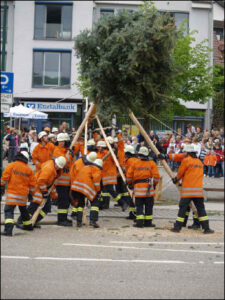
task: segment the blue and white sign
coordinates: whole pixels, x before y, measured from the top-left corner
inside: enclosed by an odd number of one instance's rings
[[[1,94],[13,94],[13,85],[14,73],[10,72],[1,72]]]
[[[48,112],[67,112],[69,113],[74,112],[72,113],[77,112],[77,104],[67,103],[62,103],[44,102],[25,102],[24,105],[25,107],[32,108],[39,111]]]

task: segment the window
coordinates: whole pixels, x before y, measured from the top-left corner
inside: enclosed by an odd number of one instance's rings
[[[110,9],[102,8],[100,10],[100,15],[103,16],[108,16],[106,15],[114,14],[114,9]]]
[[[8,19],[7,21],[8,15],[8,9],[7,5],[5,9],[5,6],[2,6],[1,9],[1,34],[0,32],[1,36],[1,43],[3,40],[3,35],[4,19],[4,11],[6,8],[6,41],[5,41],[7,44],[7,23]],[[2,42],[1,44],[1,49],[2,47]]]
[[[224,34],[223,30],[224,32],[223,28],[214,28],[214,32],[216,32],[217,39],[219,40],[223,40],[224,38]]]
[[[53,50],[49,50],[37,49],[39,50],[34,50],[33,55],[33,87],[49,87],[54,86],[59,87],[66,88],[70,87],[71,59],[71,50],[61,51]]]
[[[67,40],[71,40],[72,36],[72,4],[62,5],[64,4],[56,4],[53,1],[52,4],[35,4],[35,15],[34,38],[37,39],[48,39]],[[42,1],[39,3],[43,3]]]
[[[160,11],[160,13],[169,13],[174,19],[175,24],[177,28],[178,29],[179,29],[183,22],[186,21],[188,21],[184,23],[185,30],[185,34],[187,34],[189,30],[189,15],[188,13],[178,12],[170,12]]]

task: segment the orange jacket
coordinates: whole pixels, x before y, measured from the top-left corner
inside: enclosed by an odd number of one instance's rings
[[[81,157],[73,163],[70,169],[71,184],[72,186],[73,182],[75,179],[80,170],[88,163],[85,159],[84,157]]]
[[[120,133],[118,135],[117,133],[118,143],[118,150],[117,154],[119,163],[122,168],[126,167],[125,166],[125,154],[124,150],[125,146],[124,139],[123,141],[122,137]]]
[[[178,170],[177,177],[178,180],[182,179],[181,198],[190,198],[194,197],[196,198],[200,198],[204,197],[203,190],[203,165],[201,161],[197,158],[194,158],[190,156],[188,156],[182,161],[180,166]]]
[[[68,153],[67,152],[67,148],[59,146],[56,146],[53,153],[53,158],[57,158],[57,157],[61,156],[65,157],[66,161],[67,162],[65,167],[63,168],[61,176],[56,180],[56,185],[63,186],[70,186],[71,179],[70,176],[70,169],[72,162],[72,156]]]
[[[6,205],[11,205],[26,206],[28,193],[34,194],[36,182],[36,180],[32,170],[27,164],[21,161],[16,161],[7,165],[2,175],[1,182],[1,186],[5,186],[5,185],[8,181],[8,184],[6,196]]]
[[[169,158],[170,161],[181,162],[184,158],[184,153],[171,153],[173,154],[168,154]]]
[[[98,132],[94,132],[93,134],[92,132],[92,137],[94,140],[97,145],[98,140],[99,141],[102,140],[102,139]]]
[[[134,164],[135,165],[139,160],[139,159],[135,157],[131,157],[129,158],[125,158],[125,175],[127,179],[127,183],[129,184],[132,183],[132,178],[128,178],[129,170],[129,168],[132,168]]]
[[[101,171],[101,169],[96,166],[92,165],[87,165],[82,168],[76,176],[71,186],[71,190],[73,190],[81,193],[84,195],[91,201],[94,199],[98,191],[100,191]]]
[[[103,159],[103,158],[108,152],[108,150],[104,150],[101,152],[97,151],[96,154],[97,152],[97,158],[99,159]]]
[[[36,166],[36,172],[41,169],[41,164],[49,160],[53,157],[53,154],[55,146],[56,145],[52,145],[54,144],[48,142],[45,146],[42,146],[41,143],[40,143],[34,147],[32,154],[32,160],[33,162]]]
[[[211,155],[206,155],[204,159],[204,164],[207,166],[215,166],[217,162],[217,158],[216,155],[213,155],[209,154]]]
[[[137,159],[137,161],[131,165],[131,166],[127,171],[127,180],[128,182],[132,182],[134,186],[134,193],[135,197],[154,197],[155,195],[154,185],[156,185],[159,181],[160,175],[158,171],[158,168],[155,162],[151,160],[145,160]],[[151,181],[149,182],[145,182],[135,183],[135,181],[140,180],[148,179]],[[153,178],[153,183],[151,182],[152,180]]]
[[[103,163],[102,178],[102,182],[103,186],[117,184],[117,169],[114,161],[112,156],[110,155]],[[108,150],[106,150],[105,153],[106,154],[110,151]]]
[[[48,160],[48,161],[42,164],[41,169],[37,172],[35,176],[37,181],[36,188],[33,198],[33,202],[40,204],[42,201],[42,192],[47,191],[52,185],[56,178],[60,177],[62,172],[61,170],[57,171],[56,172],[54,160]],[[55,188],[52,189],[52,194],[55,193]]]

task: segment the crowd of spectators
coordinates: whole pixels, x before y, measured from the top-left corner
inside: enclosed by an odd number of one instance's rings
[[[191,144],[193,145],[198,157],[204,165],[204,175],[211,177],[219,177],[224,178],[224,127],[218,130],[214,128],[210,132],[206,130],[202,131],[200,127],[194,127],[193,125],[189,124],[187,128],[187,132],[184,137],[181,133],[181,129],[179,129],[173,134],[168,134],[162,137],[152,130],[150,130],[149,135],[150,138],[159,151],[164,154],[175,153],[182,153],[185,144]],[[3,159],[7,158],[10,163],[14,158],[17,152],[23,150],[27,150],[31,156],[34,148],[38,142],[37,131],[32,125],[29,129],[23,128],[19,133],[18,128],[11,128],[8,126],[5,127],[5,135],[3,141]],[[122,134],[125,144],[132,145],[137,153],[139,149],[143,145],[148,146],[140,133],[136,136],[131,136],[125,128],[122,132]],[[54,127],[51,130],[48,126],[42,129],[48,132],[50,141],[55,142],[57,134],[61,132],[67,132],[71,137],[71,141],[75,133],[75,128],[71,128],[70,132],[65,121],[58,128]],[[169,161],[168,163],[173,171],[177,170],[180,163]],[[155,153],[151,151],[150,156],[157,162]]]

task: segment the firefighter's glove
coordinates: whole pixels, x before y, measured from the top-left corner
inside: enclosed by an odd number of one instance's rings
[[[2,197],[5,193],[5,186],[0,186],[1,195]]]
[[[74,146],[70,149],[68,149],[68,152],[72,157],[74,153]]]
[[[177,184],[178,180],[176,176],[175,178],[172,178],[172,182],[175,184]]]
[[[42,194],[43,199],[46,199],[47,201],[48,196],[48,192],[47,191],[43,191]]]

